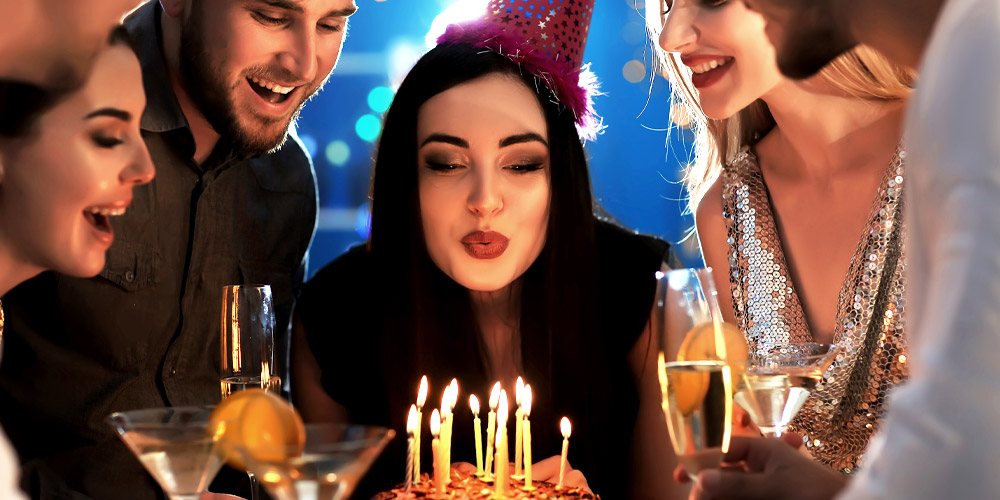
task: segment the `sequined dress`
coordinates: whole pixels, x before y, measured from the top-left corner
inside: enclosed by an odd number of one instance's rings
[[[816,460],[844,473],[854,472],[861,464],[861,457],[884,412],[888,392],[906,378],[906,343],[904,339],[904,257],[902,253],[902,189],[905,151],[898,151],[886,171],[839,295],[834,342],[843,341],[846,348],[827,371],[792,423],[791,430],[806,433],[806,445]],[[745,148],[723,172],[723,214],[727,225],[731,288],[736,321],[747,336],[751,351],[771,342],[804,342],[813,341],[784,256],[768,193],[756,157]]]

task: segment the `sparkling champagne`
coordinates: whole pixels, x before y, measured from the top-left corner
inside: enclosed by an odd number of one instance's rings
[[[765,437],[774,437],[782,434],[820,380],[822,373],[812,370],[794,370],[785,372],[753,371],[744,374],[742,382],[733,399],[745,409]]]
[[[671,440],[678,459],[692,479],[701,469],[719,466],[728,446],[731,435],[732,401],[731,368],[723,361],[679,361],[670,363],[661,363],[661,385],[664,408]]]

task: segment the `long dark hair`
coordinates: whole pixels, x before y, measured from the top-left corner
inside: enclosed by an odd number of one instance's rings
[[[53,85],[45,86],[19,81],[0,79],[0,139],[25,139],[33,134],[38,119],[62,99],[78,88],[68,87],[59,82],[53,82]],[[117,26],[110,31],[107,42],[109,46],[124,45],[135,51],[135,47],[129,34],[123,26]]]
[[[573,113],[557,102],[547,87],[500,54],[459,44],[442,44],[425,54],[404,79],[385,118],[371,180],[372,224],[368,248],[377,268],[387,314],[374,320],[403,340],[405,345],[383,346],[384,362],[398,368],[392,371],[407,374],[401,381],[385,381],[388,387],[401,387],[399,395],[390,389],[390,414],[402,416],[412,400],[420,374],[428,374],[434,395],[454,376],[461,381],[463,395],[474,391],[484,403],[491,381],[485,379],[481,334],[474,316],[469,291],[446,276],[433,264],[426,250],[418,198],[416,129],[418,110],[430,98],[457,85],[491,74],[509,74],[534,91],[544,112],[548,132],[551,166],[551,197],[546,243],[540,255],[522,278],[520,336],[524,374],[539,402],[532,414],[539,417],[535,442],[539,458],[558,453],[559,437],[555,431],[559,416],[569,415],[577,431],[589,437],[580,441],[571,460],[576,467],[587,467],[590,458],[601,455],[600,439],[602,426],[593,406],[603,404],[605,379],[597,290],[593,282],[597,272],[594,207],[585,154],[574,124]],[[599,468],[596,463],[587,472],[593,487],[600,487]],[[427,408],[438,406],[431,397]],[[621,454],[607,455],[620,462]]]

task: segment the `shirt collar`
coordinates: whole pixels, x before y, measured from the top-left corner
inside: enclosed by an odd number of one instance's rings
[[[141,128],[146,131],[159,133],[188,128],[188,124],[171,86],[168,72],[162,50],[162,34],[160,28],[161,9],[158,1],[153,0],[144,4],[125,20],[124,24],[132,38],[141,64],[147,104],[140,123]]]

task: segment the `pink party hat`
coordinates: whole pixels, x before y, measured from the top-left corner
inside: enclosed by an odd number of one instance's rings
[[[594,140],[604,127],[593,109],[593,97],[599,94],[596,76],[589,69],[589,65],[580,66],[587,38],[595,0],[490,0],[485,13],[481,19],[449,26],[438,40],[439,44],[460,43],[491,50],[506,57],[546,84],[559,102],[566,106],[573,112],[579,133],[586,140]]]

